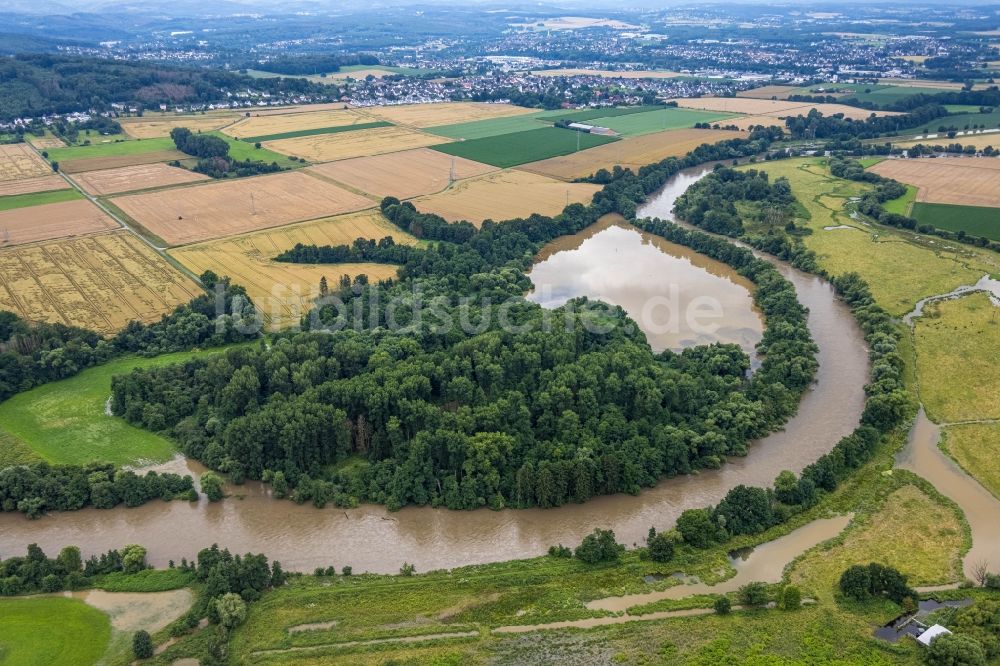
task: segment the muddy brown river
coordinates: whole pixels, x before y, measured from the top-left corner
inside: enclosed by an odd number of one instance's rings
[[[138,508],[66,512],[31,521],[18,514],[0,514],[0,553],[21,553],[33,541],[51,553],[68,544],[76,544],[88,555],[135,542],[147,546],[151,563],[163,567],[169,559],[192,558],[200,548],[216,543],[237,552],[263,552],[292,570],[308,571],[319,565],[351,565],[355,571],[396,572],[404,561],[415,564],[418,571],[536,556],[555,543],[575,544],[596,527],[612,527],[622,543],[640,543],[650,526],[669,527],[683,510],[717,502],[727,491],[738,484],[769,485],[781,470],[801,471],[856,427],[863,407],[863,387],[868,379],[868,358],[864,339],[847,308],[837,300],[831,286],[822,280],[775,261],[795,286],[800,301],[810,309],[809,327],[820,351],[817,382],[806,394],[786,429],[753,443],[748,456],[731,460],[719,470],[666,480],[636,496],[609,496],[557,509],[453,511],[413,506],[394,513],[372,504],[349,510],[328,507],[322,510],[271,499],[263,485],[252,482],[229,490],[236,495],[218,503],[152,502]],[[679,174],[641,210],[641,214],[666,217],[675,200],[705,169]],[[619,264],[621,285],[642,289],[655,277],[630,267],[642,265],[626,261]],[[706,282],[704,266],[689,256],[688,277]],[[198,464],[181,460],[174,463],[198,473]],[[666,251],[663,245],[641,245],[642,251]],[[671,278],[684,282],[682,273]]]

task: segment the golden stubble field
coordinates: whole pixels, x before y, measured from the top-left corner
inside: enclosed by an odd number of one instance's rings
[[[518,169],[565,180],[588,177],[601,168],[611,170],[616,164],[635,170],[650,163],[657,162],[671,156],[682,156],[703,143],[714,143],[724,140],[743,136],[740,132],[720,130],[680,129],[640,136],[606,144],[580,152],[522,165]]]
[[[341,133],[314,135],[263,142],[264,147],[286,155],[297,156],[311,162],[316,163],[376,155],[436,145],[448,142],[448,139],[396,126],[389,126]]]
[[[213,239],[296,222],[344,213],[374,206],[375,201],[299,171],[289,171],[271,175],[214,182],[187,187],[116,197],[111,202],[147,230],[171,246]]]
[[[202,292],[197,285],[132,234],[124,230],[0,250],[0,309],[10,310],[26,318],[81,326],[105,334],[114,333],[131,320],[153,321]]]
[[[214,112],[204,114],[184,115],[166,115],[162,116],[146,114],[142,117],[126,118],[119,121],[125,133],[134,139],[145,139],[167,137],[172,129],[179,127],[185,127],[196,133],[218,130],[232,123],[241,117],[240,113],[235,111],[222,113]]]
[[[343,264],[332,266],[294,264],[273,261],[274,257],[298,244],[333,245],[351,244],[356,238],[375,239],[391,236],[399,243],[412,244],[417,240],[389,223],[378,210],[370,210],[197,244],[171,250],[169,254],[198,275],[209,269],[221,275],[227,275],[247,289],[250,296],[264,312],[274,329],[293,324],[310,308],[317,294],[320,279],[325,276],[332,288],[343,273],[353,277],[363,272],[373,281],[393,277],[398,267],[382,264]]]
[[[163,187],[209,180],[207,176],[163,163],[146,164],[78,173],[72,176],[73,180],[87,192],[96,195],[105,195],[131,191]]]
[[[917,200],[923,202],[943,203],[975,206],[1000,207],[1000,159],[987,157],[977,158],[958,158],[892,159],[883,161],[871,167],[871,171],[918,188]]]
[[[290,113],[283,115],[277,115],[255,116],[242,120],[225,128],[224,133],[234,137],[250,137],[321,128],[345,126],[371,122],[370,118],[351,110],[323,110],[319,111]]]
[[[372,117],[401,125],[423,128],[528,114],[536,110],[505,104],[480,103],[472,102],[459,102],[457,103],[438,103],[374,107],[367,107],[360,110]]]
[[[87,234],[117,228],[118,224],[90,201],[82,199],[12,209],[0,212],[0,248],[26,243]]]
[[[14,144],[0,145],[0,181],[7,181],[33,178],[53,173],[51,168],[28,144]]]
[[[571,203],[589,203],[593,196],[601,187],[597,185],[577,183],[567,183],[544,176],[519,170],[506,170],[458,182],[444,192],[416,199],[412,202],[421,212],[434,213],[452,222],[468,221],[478,226],[486,219],[497,221],[530,216],[533,212],[545,215],[555,215],[561,212],[565,206]]]
[[[63,178],[55,174],[48,175],[9,181],[0,181],[0,196],[7,196],[68,189],[70,186]]]
[[[456,181],[485,174],[497,170],[496,167],[457,157],[426,148],[412,150],[375,156],[350,159],[313,166],[305,170],[362,191],[380,199],[389,195],[404,199],[438,192],[448,187],[453,173]]]

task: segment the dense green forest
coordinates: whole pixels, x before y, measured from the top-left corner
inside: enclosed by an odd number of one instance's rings
[[[345,260],[389,254],[402,264],[398,280],[378,285],[341,285],[304,321],[310,332],[279,337],[272,345],[233,350],[225,355],[157,369],[138,370],[113,382],[112,410],[135,424],[169,433],[186,453],[236,477],[276,479],[293,486],[298,501],[352,503],[368,499],[395,507],[410,503],[444,505],[451,508],[553,506],[615,492],[636,492],[664,477],[721,465],[727,455],[745,455],[748,442],[779,426],[793,411],[816,370],[815,351],[792,287],[771,265],[721,240],[689,239],[699,250],[733,265],[758,284],[755,299],[769,326],[759,349],[764,363],[748,380],[749,359],[736,345],[717,345],[655,354],[622,310],[580,299],[550,313],[522,298],[529,285],[525,272],[539,248],[550,239],[582,230],[610,211],[634,217],[635,205],[688,163],[672,158],[636,173],[624,172],[595,196],[592,206],[570,205],[561,215],[483,224],[481,229],[452,225],[389,197],[381,205],[387,219],[409,231],[450,238],[419,250],[359,239],[354,246],[332,248],[297,247],[281,259]],[[767,147],[770,135],[766,132],[750,141],[740,140],[710,151],[712,156]],[[427,307],[392,310],[392,303],[410,300],[416,291]],[[490,308],[502,303],[506,313],[501,318]]]
[[[258,79],[216,69],[196,69],[142,62],[104,60],[37,54],[0,58],[0,121],[9,121],[16,118],[90,110],[107,111],[112,103],[124,103],[143,108],[155,108],[162,104],[226,102],[228,92],[249,90],[277,94],[283,93],[340,96],[336,89],[311,83],[303,79],[277,78]]]

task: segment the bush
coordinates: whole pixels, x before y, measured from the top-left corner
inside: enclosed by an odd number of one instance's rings
[[[132,647],[134,655],[138,659],[147,659],[152,657],[154,653],[154,647],[149,633],[144,630],[138,630],[133,636]]]
[[[598,528],[592,533],[586,536],[580,545],[575,550],[575,557],[588,564],[595,564],[605,562],[616,562],[624,551],[624,547],[616,542],[614,532],[610,530],[603,530]]]
[[[986,655],[980,643],[971,637],[959,634],[946,634],[933,639],[925,655],[925,663],[931,666],[981,666],[986,664]]]
[[[400,569],[400,575],[405,576],[412,576],[415,572],[415,565],[405,562],[404,562]]]
[[[713,607],[716,613],[720,615],[728,615],[731,611],[731,603],[728,597],[723,596],[718,598],[713,602]]]
[[[212,472],[206,472],[200,479],[202,492],[204,492],[209,500],[213,502],[218,501],[224,498],[223,483],[221,477]]]
[[[737,594],[742,605],[749,607],[760,607],[765,606],[768,602],[767,585],[762,582],[751,582],[740,587]]]
[[[801,607],[801,591],[796,586],[788,585],[782,590],[781,599],[781,607],[785,610],[795,610]]]

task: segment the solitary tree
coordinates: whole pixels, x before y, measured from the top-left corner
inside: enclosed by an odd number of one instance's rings
[[[986,662],[986,656],[981,644],[971,637],[959,634],[946,634],[933,639],[925,656],[925,663],[931,666],[983,666]]]
[[[220,624],[230,630],[240,625],[245,620],[247,611],[246,603],[239,594],[233,593],[226,593],[215,601],[216,609]]]
[[[214,502],[223,499],[224,495],[222,479],[216,474],[212,472],[206,472],[200,479],[202,492],[204,492],[210,501]]]
[[[724,615],[729,614],[731,610],[731,603],[728,597],[722,596],[716,599],[713,604],[713,608],[717,614]]]

